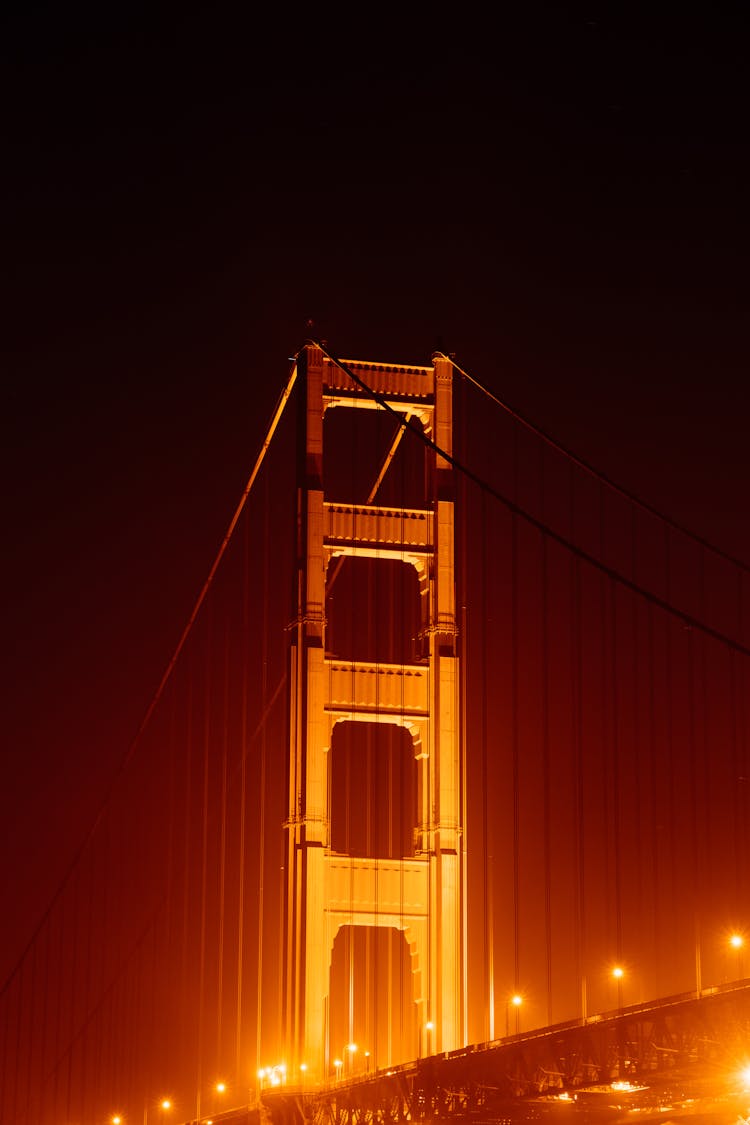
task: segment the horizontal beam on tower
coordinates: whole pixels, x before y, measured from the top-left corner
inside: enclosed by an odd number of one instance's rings
[[[410,665],[330,660],[326,660],[327,686],[326,711],[339,712],[376,712],[381,715],[423,717],[429,715],[429,668],[425,665]]]
[[[325,502],[324,507],[324,542],[326,546],[348,546],[360,543],[377,544],[385,551],[389,548],[401,551],[432,553],[434,540],[433,529],[433,512],[420,509],[397,509],[372,505],[360,505]]]

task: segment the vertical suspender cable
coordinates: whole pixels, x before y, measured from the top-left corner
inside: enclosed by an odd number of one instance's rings
[[[661,904],[662,900],[661,887],[661,865],[659,861],[658,830],[656,811],[659,806],[659,788],[657,764],[656,721],[656,673],[654,619],[653,606],[647,602],[647,636],[648,654],[647,658],[648,692],[648,740],[650,795],[651,825],[650,842],[652,890],[653,911],[652,916],[652,942],[654,953],[653,970],[654,980],[660,980],[660,952],[659,937]]]
[[[520,745],[519,610],[518,519],[515,509],[511,513],[511,695],[512,717],[512,786],[513,808],[513,952],[514,966],[513,977],[514,989],[517,993],[520,986]],[[513,429],[513,489],[514,503],[518,505],[519,491],[519,466],[518,429]]]
[[[48,1072],[47,1061],[49,1007],[49,1000],[51,988],[50,971],[50,947],[52,939],[52,920],[48,919],[44,932],[45,953],[44,962],[44,974],[42,984],[41,1039],[39,1057],[39,1072],[37,1085],[38,1111],[38,1119],[43,1121],[45,1116],[44,1095]],[[2,1109],[2,1100],[0,1096],[0,1112]],[[2,1076],[0,1071],[0,1082],[2,1082]],[[105,1037],[101,1036],[100,1041]]]
[[[191,662],[188,674],[185,778],[183,841],[182,874],[182,913],[180,967],[180,996],[181,1002],[180,1023],[181,1055],[183,1059],[189,1057],[188,1034],[190,1023],[190,1012],[187,1002],[188,993],[191,977],[191,967],[189,962],[190,948],[190,893],[191,859],[192,796],[193,744],[193,670]]]
[[[177,816],[177,747],[178,743],[177,722],[177,691],[173,683],[170,701],[168,732],[168,785],[167,836],[165,886],[165,940],[166,952],[169,965],[174,961],[175,926],[174,907],[176,854]],[[162,1028],[172,1027],[172,1014],[171,1005],[165,1007],[162,1017]],[[119,837],[114,837],[115,846]]]
[[[56,976],[57,982],[55,1004],[55,1028],[53,1056],[55,1060],[52,1100],[54,1111],[62,1116],[59,1106],[59,1092],[61,1061],[61,1046],[63,995],[63,983],[65,976],[61,968],[66,961],[65,938],[65,916],[66,899],[61,896],[56,904],[53,913],[57,913],[59,917],[59,937],[57,953],[57,965]]]
[[[702,728],[701,748],[703,759],[703,775],[702,790],[704,797],[711,792],[711,768],[708,738],[709,706],[707,660],[707,638],[698,633],[696,638],[699,646],[699,670],[701,678]],[[711,854],[712,830],[711,805],[704,798],[703,809],[704,827],[702,837],[699,874],[699,934],[702,927],[701,915],[707,889],[708,861]],[[705,585],[705,548],[700,546],[700,592],[701,618],[705,621],[707,613]]]
[[[353,911],[354,889],[354,867],[352,861],[351,810],[351,797],[353,781],[353,769],[358,740],[353,726],[346,742],[345,793],[345,843],[346,853],[349,857],[348,870],[348,926],[345,932],[345,989],[343,1011],[339,1013],[348,1029],[350,1024],[354,967],[354,920]],[[350,621],[352,625],[352,658],[361,657],[361,639],[357,635],[356,580],[353,573],[350,585]],[[357,465],[355,431],[352,427],[352,440],[350,446],[350,479],[357,479],[356,474]],[[371,637],[373,599],[368,596],[367,639]],[[345,1072],[348,1052],[344,1050],[341,1061]],[[352,688],[355,688],[355,670],[352,666]],[[372,577],[368,566],[368,580]],[[352,699],[356,695],[352,689]]]
[[[698,794],[695,695],[695,661],[693,632],[689,630],[687,634],[687,698],[689,775],[690,797],[690,823],[693,931],[696,954],[696,977],[698,962],[698,951],[700,947],[700,911],[699,907],[700,889],[700,855],[698,813]],[[695,988],[699,991],[698,981]]]
[[[333,1017],[332,992],[332,973],[329,969],[325,1002],[324,1054],[324,1072],[327,1077],[330,1073],[334,1046],[331,1034],[331,1024]],[[326,806],[329,818],[327,829],[328,846],[332,847],[331,817],[333,802],[333,738],[332,736],[327,757],[326,770]],[[331,967],[333,959],[332,949],[329,953]]]
[[[748,725],[747,700],[750,690],[748,661],[737,655],[736,665],[740,688],[738,694],[738,720],[739,764],[740,772],[738,776],[742,779],[744,796],[743,811],[738,828],[740,843],[739,853],[741,858],[739,882],[740,892],[744,899],[745,889],[748,884],[748,857],[750,853],[749,827],[750,819],[747,814],[748,794],[750,790],[750,763],[748,759]]]
[[[580,1017],[585,1021],[587,1014],[586,937],[585,928],[585,840],[583,746],[583,715],[582,692],[583,673],[581,588],[580,561],[574,554],[570,559],[570,595],[571,691],[573,771],[574,798],[575,924],[574,942],[576,954],[576,975],[580,1001]],[[569,510],[569,537],[573,542],[575,533],[575,482],[573,464],[569,462],[568,500]]]
[[[265,865],[267,754],[267,726],[264,720],[261,731],[258,821],[258,924],[257,941],[256,1056],[260,1046],[262,1019],[262,989],[264,960],[264,929],[263,925],[265,896]],[[262,650],[261,695],[264,717],[267,704],[268,686],[269,580],[269,553],[266,549],[263,558],[263,573]],[[270,518],[269,481],[266,477],[263,497],[264,503],[263,519],[264,523],[263,543],[270,543]],[[247,749],[243,737],[243,818],[245,797],[244,791]],[[245,572],[245,583],[249,582],[248,567],[249,561],[246,557]],[[246,701],[247,684],[243,688],[243,697]],[[256,1060],[256,1072],[260,1065],[259,1056]],[[246,530],[246,544],[250,534]]]
[[[511,630],[512,694],[512,762],[513,784],[513,943],[514,965],[514,990],[518,990],[520,986],[520,770],[519,691],[519,613],[518,609],[519,587],[518,560],[518,531],[517,518],[514,512],[511,517]]]
[[[605,877],[608,890],[614,879],[610,879],[611,855],[611,835],[608,827],[612,820],[610,782],[610,768],[611,764],[608,753],[607,707],[607,671],[609,666],[607,658],[607,625],[608,621],[606,576],[600,571],[598,584],[599,602],[599,666],[600,702],[599,731],[602,773],[601,780],[602,789],[601,804],[604,810],[605,836],[604,845],[605,865]],[[605,521],[604,488],[600,481],[598,490],[599,506],[598,545],[599,559],[604,563],[605,555]],[[607,926],[611,926],[612,907],[609,892],[606,899]],[[621,950],[615,938],[616,957],[619,962],[621,956]]]
[[[617,603],[617,587],[610,583],[611,629],[610,647],[611,655],[611,696],[612,700],[611,713],[612,741],[612,797],[614,852],[615,933],[615,940],[618,962],[622,960],[623,952],[622,909],[622,896],[621,831],[622,827],[621,800],[619,711],[620,707],[618,652],[619,637]]]
[[[548,545],[547,536],[540,532],[542,595],[541,599],[542,699],[542,749],[544,904],[546,1023],[551,1023],[552,999],[552,912],[551,889],[552,876],[551,865],[551,797],[550,774],[550,674]],[[540,508],[543,517],[545,509],[545,452],[543,443],[539,449]]]
[[[490,833],[488,810],[488,749],[489,727],[488,714],[489,698],[487,672],[489,662],[487,649],[488,635],[488,596],[487,587],[488,555],[486,498],[483,492],[482,497],[481,537],[482,579],[481,592],[481,617],[482,623],[481,646],[482,691],[481,748],[481,821],[483,890],[485,907],[484,948],[484,995],[486,999],[486,1017],[483,1029],[483,1037],[487,1040],[494,1040],[494,1009],[495,1005],[494,988],[494,933],[492,872],[490,851],[493,845]]]
[[[743,772],[739,752],[738,723],[738,671],[736,654],[730,650],[728,656],[729,664],[730,722],[731,754],[731,775],[736,781],[733,787],[732,834],[734,877],[734,915],[739,918],[743,890],[740,825],[742,820],[742,794],[747,782],[743,786]]]
[[[219,828],[220,832],[219,847],[219,892],[218,915],[217,956],[216,1048],[217,1074],[223,1060],[222,1041],[224,997],[223,992],[223,970],[225,958],[226,859],[227,837],[227,791],[229,732],[229,641],[228,624],[225,624],[224,640],[223,691],[222,724],[222,750],[221,755]]]
[[[372,928],[367,928],[365,936],[365,966],[364,1025],[366,1050],[373,1041],[371,982],[370,977],[372,962]],[[373,827],[372,808],[368,798],[365,814],[365,831],[366,849],[369,856],[377,855],[377,849],[373,841]],[[366,741],[366,760],[365,764],[368,789],[368,793],[372,783],[374,762],[372,733],[368,731]],[[378,902],[378,861],[376,857],[374,864],[375,901]]]
[[[467,589],[467,481],[464,475],[460,474],[459,492],[460,514],[460,568],[459,572],[461,619],[459,647],[461,666],[459,697],[460,733],[461,742],[460,752],[461,820],[462,829],[461,846],[462,882],[461,924],[463,988],[462,1031],[460,1042],[464,1046],[468,1041],[468,892],[467,807],[467,672],[468,634]],[[467,408],[466,381],[463,376],[460,383],[461,453],[462,459],[466,456]]]
[[[708,762],[705,750],[705,737],[707,717],[707,706],[705,660],[705,644],[700,643],[699,653],[695,651],[696,637],[691,629],[688,636],[689,670],[689,705],[691,760],[691,812],[693,819],[692,829],[694,842],[694,922],[696,961],[696,989],[700,992],[699,970],[702,926],[701,909],[706,888],[704,882],[704,870],[706,850],[709,846],[710,818],[709,809],[705,798],[710,792],[710,779],[707,772]],[[704,736],[703,777],[699,782],[699,750],[698,746],[696,704],[698,697],[698,688],[695,682],[696,675],[700,675],[702,721]],[[705,589],[705,554],[703,548],[699,546],[699,610],[702,621],[706,619]],[[703,824],[699,823],[699,812],[698,799],[699,787],[704,795],[703,812]]]
[[[542,564],[542,728],[543,784],[543,843],[544,865],[544,914],[547,1024],[552,1021],[552,919],[551,886],[552,879],[551,860],[551,797],[550,774],[550,736],[549,609],[548,570],[548,546],[546,536],[541,535]]]
[[[582,1019],[586,1019],[588,1012],[587,983],[587,951],[586,874],[586,833],[583,742],[583,666],[582,601],[580,560],[575,557],[572,561],[572,627],[574,652],[573,656],[574,734],[575,745],[574,752],[575,802],[576,814],[575,821],[577,929],[578,971]]]
[[[747,795],[750,791],[750,779],[748,775],[746,751],[745,700],[746,696],[747,662],[732,650],[730,654],[734,703],[732,725],[734,776],[737,780],[735,787],[735,817],[734,822],[736,881],[736,909],[738,913],[744,897],[747,880],[748,832]],[[744,619],[744,573],[737,567],[737,634],[740,641],[744,641],[745,634]]]
[[[81,988],[76,990],[82,998],[81,1026],[84,1023],[90,1002],[91,972],[91,934],[93,918],[93,893],[94,861],[93,850],[90,849],[87,857],[89,870],[86,885],[87,890],[85,895],[84,916],[82,920],[84,933],[83,940],[84,949],[83,958],[83,979]],[[81,1077],[80,1084],[82,1092],[82,1104],[81,1108],[82,1116],[85,1117],[85,1100],[89,1093],[91,1083],[87,1073],[88,1052],[87,1051],[88,1035],[84,1032],[80,1037],[81,1049]],[[32,989],[32,1005],[33,1003],[33,987]],[[84,866],[84,876],[86,871]]]
[[[245,521],[243,538],[242,597],[240,720],[240,764],[237,884],[237,970],[235,1005],[235,1082],[239,1083],[244,1072],[243,1031],[244,936],[245,879],[246,863],[247,741],[248,721],[247,717],[248,697],[249,583],[249,524]],[[257,1004],[255,1038],[256,1056],[255,1075],[259,1069],[261,999],[262,995],[262,973],[259,972],[257,982]],[[262,854],[263,836],[261,832],[261,857],[259,861],[262,881]],[[259,909],[259,926],[262,922],[263,910]]]
[[[30,952],[31,966],[29,996],[29,1000],[26,1006],[27,1043],[23,1053],[25,1061],[26,1079],[22,1105],[22,1112],[28,1119],[31,1102],[32,1088],[32,1068],[35,1055],[34,1044],[34,1019],[38,945],[38,941]]]
[[[196,1097],[197,1116],[200,1120],[203,1071],[203,1049],[205,1002],[207,902],[208,840],[208,817],[210,774],[210,723],[212,688],[211,660],[212,634],[212,620],[209,616],[207,635],[208,656],[205,677],[204,716],[203,735],[203,761],[201,835],[201,890],[198,989],[198,1009],[196,1079],[197,1084]]]
[[[670,884],[672,891],[672,910],[677,906],[674,900],[674,889],[677,885],[675,811],[675,772],[673,764],[674,747],[673,724],[673,664],[672,660],[673,642],[673,620],[669,617],[665,617],[666,650],[665,655],[666,687],[666,698],[665,702],[667,723],[666,750],[667,751],[666,774],[668,786],[667,821],[669,828]],[[669,601],[671,593],[671,535],[669,526],[664,524],[665,546],[665,600]],[[664,935],[659,935],[661,944]]]
[[[73,1094],[72,1083],[75,1048],[75,1001],[77,985],[79,954],[78,923],[79,897],[81,869],[79,865],[76,870],[73,882],[73,911],[72,956],[71,969],[69,977],[69,1024],[67,1040],[68,1044],[67,1054],[68,1064],[67,1068],[65,1101],[66,1107],[66,1116],[69,1120],[74,1110],[72,1100]]]
[[[633,728],[633,775],[635,779],[636,796],[634,813],[636,902],[644,903],[644,873],[655,866],[654,860],[648,864],[643,855],[643,842],[645,834],[642,828],[642,810],[647,807],[644,790],[647,784],[647,775],[643,766],[642,743],[642,726],[639,687],[640,683],[640,655],[643,643],[641,639],[641,605],[637,599],[631,599],[633,624],[631,669],[632,682],[631,708]],[[631,504],[631,578],[635,585],[637,581],[637,508]]]

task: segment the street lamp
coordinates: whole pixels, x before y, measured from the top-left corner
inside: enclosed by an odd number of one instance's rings
[[[518,1034],[520,1030],[520,1008],[523,1003],[523,997],[517,993],[511,996],[506,1002],[505,1008],[506,1020],[506,1038],[510,1033],[510,1020],[509,1015],[511,1004],[515,1009],[515,1034]]]
[[[349,1073],[352,1074],[354,1069],[354,1057],[358,1049],[358,1044],[351,1042],[347,1044],[345,1049],[349,1059]]]
[[[158,1102],[158,1107],[162,1112],[169,1111],[172,1107],[172,1102],[168,1097],[164,1097]],[[147,1100],[144,1104],[144,1112],[143,1119],[144,1125],[148,1125],[148,1114],[149,1106]]]
[[[617,1070],[618,1078],[622,1079],[625,1073],[626,1053],[626,1046],[624,1022],[620,1017],[616,1022],[617,1052],[618,1065]],[[622,1016],[623,998],[623,980],[625,975],[625,971],[620,965],[616,965],[612,970],[612,977],[617,981],[617,991],[618,1017]]]
[[[337,1081],[340,1077],[343,1064],[342,1059],[336,1058],[333,1063],[335,1074]]]
[[[729,939],[730,946],[736,951],[737,959],[737,979],[741,979],[743,975],[742,957],[744,945],[744,938],[739,932],[733,932]]]
[[[612,977],[617,981],[618,999],[618,1008],[621,1009],[623,996],[622,993],[622,984],[625,973],[623,968],[618,965],[613,968],[612,973]]]
[[[369,1050],[364,1052],[365,1064],[365,1073],[369,1075],[370,1059],[370,1054]]]

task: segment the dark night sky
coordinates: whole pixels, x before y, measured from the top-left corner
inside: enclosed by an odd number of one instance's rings
[[[436,344],[456,352],[459,362],[517,408],[608,474],[727,550],[750,560],[746,512],[748,178],[744,41],[728,10],[706,22],[617,16],[609,6],[590,5],[507,19],[500,8],[496,27],[442,24],[433,11],[408,26],[377,9],[378,26],[291,17],[288,28],[181,15],[158,25],[42,12],[7,23],[2,33],[4,481],[4,729],[0,785],[3,933],[0,975],[4,979],[89,823],[139,723],[221,539],[308,318],[341,356],[425,363]]]

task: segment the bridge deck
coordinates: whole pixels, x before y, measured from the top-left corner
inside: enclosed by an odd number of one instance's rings
[[[276,1125],[296,1125],[313,1120],[319,1125],[353,1125],[365,1122],[428,1121],[448,1120],[498,1123],[554,1117],[614,1120],[634,1115],[640,1118],[703,1114],[733,1123],[750,1112],[750,1096],[738,1068],[750,1039],[750,982],[743,981],[712,989],[630,1007],[435,1056],[314,1089],[279,1088],[262,1092],[262,1105]]]

